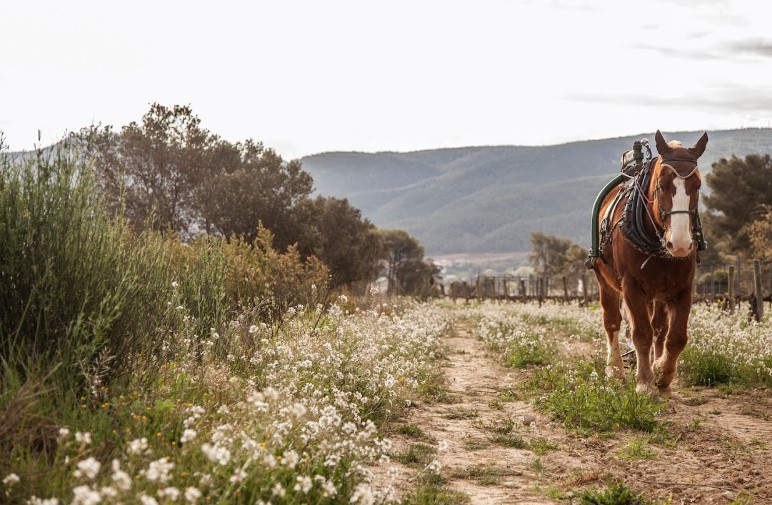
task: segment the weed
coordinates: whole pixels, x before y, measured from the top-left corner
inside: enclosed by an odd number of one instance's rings
[[[641,437],[643,438],[635,438],[631,440],[623,447],[618,451],[621,457],[630,461],[654,459],[658,456],[657,452],[649,447],[649,438]]]
[[[404,505],[465,505],[470,503],[470,497],[463,493],[447,489],[439,485],[433,484],[422,484],[419,488],[404,500]]]
[[[585,363],[570,367],[565,362],[538,369],[527,385],[529,389],[539,395],[535,403],[539,409],[562,421],[568,427],[586,433],[612,430],[618,427],[629,428],[647,432],[653,432],[664,428],[658,418],[663,410],[663,405],[658,403],[651,396],[638,394],[635,390],[635,383],[621,384],[606,378],[604,373],[598,373],[598,363]]]
[[[406,465],[419,466],[426,466],[432,461],[437,451],[434,447],[420,443],[410,444],[407,449],[399,453],[393,455],[394,459]]]
[[[655,503],[641,495],[636,493],[621,483],[613,483],[605,489],[596,491],[588,490],[581,494],[579,503],[582,505],[653,505]]]
[[[397,428],[397,432],[414,438],[429,441],[434,441],[434,438],[424,432],[420,427],[415,424],[410,423],[401,425]]]
[[[551,450],[558,450],[559,446],[550,441],[546,439],[539,438],[535,438],[530,440],[528,444],[532,451],[538,456],[544,455]]]
[[[451,474],[452,478],[466,479],[475,481],[481,485],[486,486],[499,485],[503,473],[498,467],[479,464],[467,467],[456,471]]]
[[[460,408],[456,410],[445,414],[444,418],[451,420],[467,420],[474,419],[479,417],[479,413],[477,409],[468,409]]]

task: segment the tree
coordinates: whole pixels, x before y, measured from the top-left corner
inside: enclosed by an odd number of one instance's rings
[[[140,124],[133,122],[116,133],[111,126],[86,128],[77,134],[88,155],[92,158],[102,188],[115,213],[123,213],[138,231],[149,223],[154,229],[173,230],[187,240],[202,232],[227,236],[239,235],[252,243],[260,222],[273,233],[275,247],[282,251],[302,238],[305,231],[302,217],[297,209],[300,203],[308,199],[313,189],[313,180],[297,160],[286,162],[274,151],[251,139],[233,144],[205,130],[189,106],[165,106],[153,103]]]
[[[301,252],[314,255],[326,264],[330,270],[333,286],[348,285],[361,281],[368,282],[377,278],[379,268],[378,263],[383,254],[383,242],[374,225],[361,217],[361,212],[350,205],[346,199],[328,198],[319,196],[314,200],[308,200],[302,213],[308,220],[305,226],[306,231],[299,244]]]
[[[379,230],[384,246],[384,252],[383,259],[385,260],[389,294],[396,295],[427,295],[434,284],[434,278],[441,270],[432,262],[424,259],[424,250],[416,239],[403,230]]]
[[[135,229],[141,229],[147,222],[157,229],[169,229],[188,237],[198,217],[195,206],[195,190],[201,185],[207,166],[207,152],[217,138],[201,127],[200,122],[189,106],[166,107],[155,103],[143,117],[141,124],[133,122],[123,127],[120,133],[114,132],[111,126],[86,128],[77,134],[88,155],[92,157],[99,181],[114,212],[123,212]]]
[[[529,256],[529,260],[537,273],[545,275],[573,272],[581,265],[586,255],[586,251],[569,239],[537,232],[531,232],[530,239],[532,250]]]
[[[764,206],[760,212],[761,217],[751,223],[748,227],[748,232],[752,256],[765,261],[772,261],[772,206]]]
[[[707,174],[705,180],[711,191],[704,198],[704,202],[710,213],[705,216],[706,226],[710,232],[710,240],[721,241],[729,253],[749,254],[751,250],[749,233],[752,222],[762,218],[764,206],[772,206],[772,161],[769,155],[750,154],[743,159],[733,156],[728,160],[723,158],[713,164],[711,173]]]
[[[307,200],[313,189],[313,178],[303,170],[300,160],[286,162],[274,150],[265,148],[262,144],[248,139],[245,143],[232,144],[221,141],[211,153],[209,174],[206,183],[198,189],[198,207],[205,231],[225,236],[242,235],[249,243],[255,238],[259,222],[274,234],[274,246],[282,252],[290,245],[301,242],[306,230],[300,204]]]

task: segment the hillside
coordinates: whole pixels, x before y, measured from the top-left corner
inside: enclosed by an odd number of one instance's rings
[[[318,194],[346,198],[378,227],[403,229],[419,239],[430,256],[464,253],[496,253],[529,250],[529,232],[538,231],[563,236],[589,248],[590,214],[595,197],[606,182],[617,174],[620,154],[631,147],[633,141],[648,137],[653,145],[654,132],[633,136],[538,147],[508,146],[454,148],[402,153],[387,152],[377,153],[331,152],[302,158],[304,169],[312,174]],[[772,129],[709,131],[710,141],[701,161],[702,173],[709,172],[712,163],[724,157],[754,153],[772,153]],[[691,146],[703,132],[663,132],[667,139],[678,139]]]

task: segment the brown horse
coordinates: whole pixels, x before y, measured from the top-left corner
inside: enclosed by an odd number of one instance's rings
[[[650,172],[612,190],[602,203],[600,218],[603,235],[601,257],[593,266],[600,288],[603,323],[608,339],[607,375],[624,379],[624,368],[618,340],[621,323],[620,301],[624,302],[629,320],[637,361],[636,384],[637,392],[670,394],[670,385],[675,375],[678,357],[687,344],[687,324],[692,302],[692,289],[696,266],[699,225],[697,211],[701,178],[697,161],[706,148],[708,138],[706,132],[691,149],[676,141],[667,142],[658,130],[655,136],[659,157],[653,160],[647,168]],[[627,204],[632,198],[640,198],[636,205]]]

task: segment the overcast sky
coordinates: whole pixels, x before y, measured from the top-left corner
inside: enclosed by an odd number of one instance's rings
[[[751,126],[769,127],[772,120],[772,32],[766,4],[757,0],[681,1],[399,0],[164,1],[0,0],[0,127],[11,150],[31,149],[41,129],[43,145],[58,141],[66,132],[97,123],[119,126],[141,119],[151,103],[190,104],[205,128],[233,142],[253,137],[290,159],[326,151],[401,151],[471,145],[540,145],[661,131],[730,129]]]

